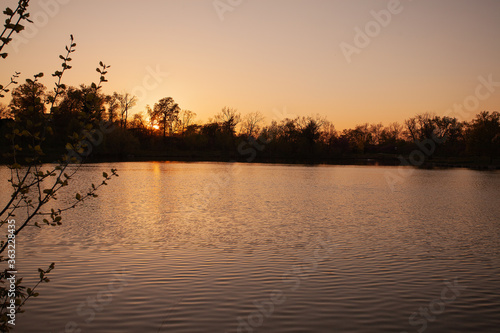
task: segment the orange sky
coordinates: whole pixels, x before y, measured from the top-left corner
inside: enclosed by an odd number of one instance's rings
[[[470,120],[475,113],[482,110],[500,110],[500,1],[494,0],[349,0],[146,0],[140,1],[114,0],[31,0],[30,12],[36,23],[17,37],[7,49],[10,54],[0,68],[2,83],[6,83],[14,71],[21,71],[23,79],[41,71],[46,74],[43,83],[53,86],[50,75],[61,65],[58,58],[72,33],[78,45],[71,70],[64,79],[67,84],[89,83],[98,78],[95,68],[100,60],[111,66],[104,92],[129,92],[137,94],[141,99],[132,112],[142,112],[146,104],[152,105],[163,97],[172,96],[182,108],[197,112],[199,121],[205,121],[225,106],[235,107],[244,114],[259,110],[266,116],[267,121],[289,115],[323,114],[340,129],[365,123],[401,121],[418,113],[431,112],[450,115],[449,108],[466,104],[465,110],[456,116],[462,120]],[[14,7],[16,2],[9,0],[2,3]],[[489,84],[479,83],[482,76]]]

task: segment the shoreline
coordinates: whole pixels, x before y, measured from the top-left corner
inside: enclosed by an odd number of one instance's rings
[[[242,157],[238,157],[225,155],[213,156],[202,156],[194,154],[186,155],[139,155],[129,154],[125,156],[116,155],[112,156],[106,156],[94,155],[87,159],[83,164],[92,164],[122,162],[208,162],[234,163],[257,164],[319,165],[360,166],[392,166],[396,167],[403,166],[413,167],[423,169],[447,169],[462,168],[466,169],[488,171],[500,170],[500,164],[496,161],[493,163],[488,163],[483,160],[473,159],[439,158],[431,159],[420,165],[402,164],[398,156],[356,156],[333,158],[281,158],[257,157],[250,161]],[[48,160],[43,163],[50,163]],[[8,165],[2,162],[1,165]]]
[[[298,157],[261,156],[257,155],[250,159],[240,154],[220,151],[213,151],[203,152],[199,151],[189,152],[183,152],[179,151],[160,154],[153,151],[141,151],[143,152],[116,154],[103,154],[95,153],[90,155],[82,164],[92,164],[122,162],[212,162],[235,163],[280,164],[296,165],[300,164],[305,165],[329,165],[352,166],[406,166],[424,169],[441,169],[464,168],[474,170],[500,170],[500,159],[491,160],[490,158],[484,157],[440,157],[438,156],[426,159],[421,165],[412,165],[409,161],[409,154],[390,154],[378,153],[356,154],[332,157],[296,156]],[[44,156],[42,163],[55,163],[62,155],[52,153]],[[0,165],[8,165],[11,163],[0,157]]]

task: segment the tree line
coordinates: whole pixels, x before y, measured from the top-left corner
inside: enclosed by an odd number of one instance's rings
[[[375,158],[379,160],[395,161],[397,155],[408,155],[419,147],[418,143],[433,140],[439,143],[427,159],[461,159],[494,163],[500,154],[500,112],[479,112],[471,121],[460,121],[456,118],[423,113],[407,119],[402,124],[395,122],[388,125],[367,123],[343,130],[337,130],[332,122],[320,115],[289,118],[265,123],[265,117],[258,111],[243,115],[234,108],[225,107],[204,123],[196,121],[196,113],[182,109],[171,96],[159,100],[153,107],[147,106],[143,112],[130,114],[137,101],[136,97],[126,93],[96,94],[92,86],[69,87],[57,97],[38,81],[29,79],[12,91],[12,101],[7,105],[2,105],[0,109],[1,114],[0,131],[5,132],[8,123],[29,114],[29,119],[34,122],[49,122],[54,132],[45,143],[45,150],[56,155],[65,149],[60,144],[80,130],[79,119],[83,116],[99,121],[106,121],[114,124],[115,129],[107,135],[95,151],[96,159],[129,159],[133,158],[156,159],[202,159],[256,161],[295,161],[332,162],[357,158]],[[47,108],[54,98],[58,99],[57,108]]]

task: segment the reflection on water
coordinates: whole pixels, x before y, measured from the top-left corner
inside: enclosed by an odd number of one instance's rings
[[[19,271],[34,277],[37,268],[56,262],[50,283],[40,288],[41,297],[30,301],[24,314],[18,316],[18,332],[100,332],[416,332],[425,328],[425,332],[494,332],[500,325],[500,266],[498,261],[500,249],[500,173],[463,170],[417,170],[391,191],[383,175],[392,168],[366,167],[257,165],[214,163],[151,163],[94,164],[85,167],[76,188],[84,189],[105,170],[116,167],[121,175],[101,192],[99,198],[68,214],[62,227],[31,230],[19,238]]]

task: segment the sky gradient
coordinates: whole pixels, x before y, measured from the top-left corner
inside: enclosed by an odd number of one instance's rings
[[[65,75],[65,83],[70,85],[87,84],[98,79],[95,68],[101,60],[111,66],[104,92],[132,92],[141,98],[132,113],[143,111],[146,104],[152,105],[163,97],[173,97],[182,109],[188,109],[198,114],[197,120],[205,121],[226,106],[236,108],[243,114],[260,110],[268,121],[288,116],[325,115],[339,130],[362,123],[399,122],[418,113],[431,112],[441,115],[453,115],[448,111],[456,104],[470,103],[468,108],[457,118],[468,121],[480,110],[499,111],[500,102],[500,0],[403,0],[399,2],[371,0],[332,1],[322,0],[146,0],[142,1],[112,0],[51,0],[41,1],[31,0],[30,11],[36,23],[15,38],[6,51],[10,53],[0,68],[1,82],[6,83],[14,71],[21,71],[23,80],[38,72],[47,74],[42,82],[52,87],[51,75],[60,65],[59,56],[72,33],[78,46],[73,56],[73,69]],[[495,83],[478,90],[480,76]],[[346,58],[345,45],[354,46],[358,50]],[[2,1],[2,5],[15,7],[16,1]],[[360,37],[359,32],[367,29],[368,35]]]

